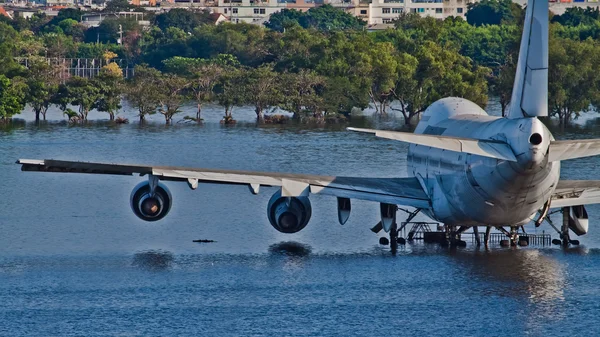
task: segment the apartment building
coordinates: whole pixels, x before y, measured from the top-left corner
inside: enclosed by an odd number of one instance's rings
[[[217,6],[211,8],[213,12],[222,14],[229,18],[231,22],[237,23],[241,22],[252,23],[257,23],[264,22],[272,14],[278,12],[283,8],[287,7],[286,3],[279,0],[217,0]]]
[[[366,14],[369,24],[391,23],[395,18],[404,13],[417,13],[423,16],[430,16],[435,18],[442,19],[452,16],[464,17],[469,3],[475,2],[475,0],[372,0],[367,10],[363,9],[360,14]]]

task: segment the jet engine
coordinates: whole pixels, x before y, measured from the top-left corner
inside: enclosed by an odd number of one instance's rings
[[[571,206],[569,212],[569,220],[568,224],[570,229],[577,235],[579,236],[587,234],[589,225],[588,215],[586,209],[582,204],[578,206]]]
[[[308,197],[281,197],[281,190],[278,190],[270,199],[267,208],[268,217],[269,221],[274,228],[280,232],[285,233],[295,233],[303,229],[308,223],[310,219],[312,211],[311,204]]]
[[[133,190],[130,199],[130,205],[135,215],[141,219],[147,221],[156,221],[165,217],[168,213],[171,207],[172,201],[172,197],[170,192],[165,185],[161,183],[157,183],[153,193],[151,193],[150,181],[140,182]]]

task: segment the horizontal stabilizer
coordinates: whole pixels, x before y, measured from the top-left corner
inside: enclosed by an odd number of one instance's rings
[[[549,154],[549,161],[558,161],[579,158],[600,155],[600,139],[592,139],[590,140],[571,140],[553,141],[550,143]]]
[[[414,144],[432,147],[452,151],[466,153],[498,159],[516,162],[517,160],[512,150],[509,145],[503,142],[492,140],[483,140],[445,136],[429,135],[400,132],[376,130],[372,129],[350,128],[346,129],[352,131],[369,133],[373,134],[377,137],[406,142]]]

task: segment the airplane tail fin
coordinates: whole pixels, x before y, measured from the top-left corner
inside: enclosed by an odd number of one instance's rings
[[[515,78],[510,105],[507,116],[510,119],[539,116],[548,116],[548,55],[549,17],[548,0],[528,0]]]

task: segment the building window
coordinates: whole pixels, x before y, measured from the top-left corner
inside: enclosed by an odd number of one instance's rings
[[[233,14],[238,14],[238,8],[233,8],[232,11]]]
[[[436,8],[435,11],[436,14],[442,14],[443,11],[442,8]]]
[[[367,10],[360,10],[360,14],[362,15],[366,15],[367,14]]]
[[[403,8],[393,8],[392,11],[392,13],[397,14],[399,14],[403,12]]]
[[[382,8],[382,13],[385,14],[389,14],[391,12],[390,8]]]
[[[417,13],[417,9],[415,8],[411,8],[410,11],[412,13]]]
[[[385,18],[387,19],[382,19],[382,23],[387,24],[392,23],[393,20],[391,19],[389,19]]]
[[[260,14],[265,14],[265,9],[260,9]]]
[[[224,14],[227,14],[228,13],[228,9],[226,7],[224,10]]]
[[[425,8],[419,8],[416,10],[420,13],[424,13],[425,12]]]
[[[253,10],[254,14],[259,14],[259,10],[260,9],[256,8]]]
[[[457,12],[458,14],[462,14],[463,12],[463,8],[457,8]]]

